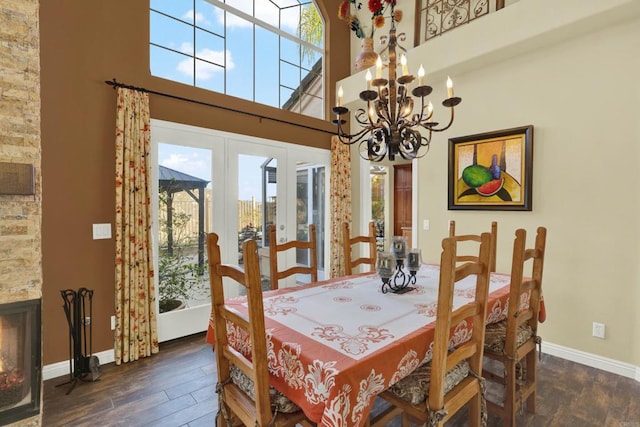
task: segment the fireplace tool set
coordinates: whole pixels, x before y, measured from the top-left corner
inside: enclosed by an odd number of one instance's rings
[[[83,287],[77,291],[69,289],[61,290],[61,295],[64,302],[63,307],[69,328],[69,365],[70,377],[68,381],[57,386],[71,385],[65,394],[69,394],[77,384],[78,381],[98,381],[100,374],[100,366],[98,357],[92,354],[92,326],[91,322],[92,314],[92,301],[94,291]]]

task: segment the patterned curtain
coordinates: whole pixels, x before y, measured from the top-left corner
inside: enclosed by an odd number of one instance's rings
[[[350,146],[341,143],[337,136],[333,136],[331,142],[331,159],[330,200],[332,217],[331,222],[331,267],[330,278],[344,276],[345,272],[345,257],[343,253],[342,242],[342,224],[346,221],[351,222],[351,167]]]
[[[149,153],[150,149],[150,119],[148,94],[124,88],[118,88],[117,95],[116,140],[116,171],[115,175],[116,207],[115,236],[116,240],[115,285],[115,299],[116,329],[114,346],[116,364],[137,360],[141,357],[147,357],[159,351],[155,303],[154,274],[152,262],[151,232],[150,177]]]

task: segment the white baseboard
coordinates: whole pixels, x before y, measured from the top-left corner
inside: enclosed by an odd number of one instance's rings
[[[640,367],[601,356],[561,346],[543,341],[542,344],[542,352],[547,354],[581,364],[626,377],[634,379],[640,382]]]
[[[63,376],[67,376],[70,375],[70,364],[68,360],[67,361],[59,362],[52,364],[43,366],[42,374],[43,380],[46,380]],[[115,361],[114,349],[106,350],[99,353],[93,354],[97,356],[101,365],[113,362]]]
[[[543,341],[542,344],[542,352],[557,357],[619,375],[634,379],[640,383],[640,367],[619,361],[569,348]],[[69,361],[65,361],[43,366],[43,380],[54,378],[70,374],[69,369],[70,368]],[[114,350],[107,350],[96,354],[101,364],[107,364],[115,361]]]

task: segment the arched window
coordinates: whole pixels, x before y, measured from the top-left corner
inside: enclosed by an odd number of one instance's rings
[[[323,58],[323,24],[313,0],[150,0],[150,67],[151,75],[319,118],[324,117]]]

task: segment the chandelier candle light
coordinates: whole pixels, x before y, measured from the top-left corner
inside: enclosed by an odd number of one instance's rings
[[[454,121],[454,107],[461,103],[461,98],[454,96],[452,80],[447,78],[447,98],[442,102],[443,106],[450,109],[450,118],[446,126],[438,127],[439,123],[435,121],[433,105],[425,99],[432,91],[431,87],[424,84],[425,72],[421,64],[418,73],[417,85],[411,92],[413,97],[408,94],[408,87],[416,78],[408,72],[407,59],[405,53],[400,57],[401,75],[397,76],[397,59],[396,48],[406,51],[396,40],[404,41],[407,36],[403,33],[396,36],[393,1],[391,4],[391,27],[388,36],[381,36],[382,45],[388,41],[387,46],[383,51],[388,49],[388,79],[382,77],[382,61],[379,55],[376,65],[376,77],[374,80],[369,69],[366,74],[367,88],[359,94],[361,100],[367,103],[366,110],[359,107],[354,116],[363,129],[351,135],[343,129],[347,121],[342,116],[348,116],[350,110],[342,105],[344,93],[342,87],[339,88],[337,106],[332,109],[337,118],[333,122],[337,127],[337,134],[341,142],[348,145],[360,142],[360,154],[364,159],[377,162],[387,158],[394,162],[396,154],[408,160],[424,156],[428,151],[433,132],[441,132],[448,129]],[[414,114],[414,97],[420,98],[420,109]]]

